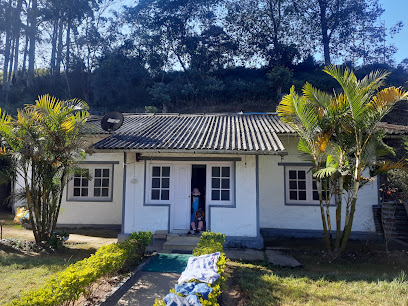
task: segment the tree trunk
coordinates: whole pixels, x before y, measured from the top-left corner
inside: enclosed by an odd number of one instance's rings
[[[68,17],[67,24],[66,42],[66,63],[65,68],[66,72],[68,72],[70,61],[70,36],[71,24],[70,17]]]
[[[61,65],[62,52],[63,44],[63,19],[61,15],[59,22],[58,37],[58,44],[56,60],[55,75],[57,75],[57,77],[60,73]]]
[[[26,71],[26,65],[28,53],[29,39],[29,35],[28,31],[29,27],[29,18],[26,18],[26,26],[25,24],[26,30],[26,39],[25,43],[23,56],[22,71],[22,75],[24,78]],[[27,8],[28,10],[29,3],[27,4]]]
[[[328,22],[326,14],[327,9],[327,5],[326,0],[319,0],[320,14],[320,19],[322,35],[322,42],[324,51],[324,55],[325,65],[329,65],[331,64],[330,53],[330,41],[328,33]]]
[[[13,38],[10,51],[11,56],[9,62],[8,74],[7,79],[7,84],[8,88],[10,87],[11,79],[13,71],[13,55],[15,51],[15,45],[16,41],[14,36]]]
[[[52,40],[51,44],[52,46],[51,53],[50,72],[51,75],[54,75],[55,69],[55,59],[56,49],[57,39],[58,27],[58,23],[59,19],[57,17],[54,22]]]
[[[281,65],[281,46],[279,41],[280,21],[280,9],[281,5],[280,0],[275,1],[275,3],[272,3],[272,0],[269,0],[268,3],[269,8],[270,18],[272,21],[273,26],[272,41],[273,39],[275,57],[276,61],[274,61],[273,66],[277,65]],[[275,11],[274,6],[275,6],[278,5],[278,17],[275,16]]]
[[[20,18],[23,0],[18,0],[17,5],[15,17],[15,25],[14,32],[15,42],[14,63],[13,74],[12,78],[12,83],[15,83],[17,79],[18,75],[17,76],[18,72],[19,52],[20,44],[19,45],[20,36],[21,22],[21,18]]]
[[[9,0],[9,3],[6,10],[5,15],[6,35],[5,40],[4,55],[3,76],[3,90],[6,94],[9,88],[8,83],[8,70],[10,57],[11,39],[11,24],[12,4],[12,0]]]
[[[335,248],[337,251],[340,247],[341,237],[341,219],[342,205],[343,185],[344,179],[343,175],[339,177],[338,186],[338,194],[336,200],[336,235]]]
[[[353,179],[353,193],[352,197],[349,217],[346,221],[343,233],[340,250],[343,252],[346,246],[351,232],[353,221],[355,209],[356,205],[360,182],[361,170],[361,163],[360,156],[357,156],[356,159],[355,171]]]
[[[35,57],[35,47],[36,43],[37,23],[37,0],[32,0],[32,2],[30,14],[30,23],[29,34],[30,42],[29,55],[28,74],[28,78],[27,83],[28,87],[32,87],[34,83],[34,79]]]
[[[323,228],[324,240],[326,248],[330,253],[331,251],[331,247],[328,229],[327,228],[326,216],[322,194],[321,182],[320,179],[316,179],[316,181],[318,192],[320,205],[320,209],[322,221]]]

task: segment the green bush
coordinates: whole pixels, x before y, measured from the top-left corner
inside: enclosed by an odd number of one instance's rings
[[[214,283],[209,285],[213,290],[209,295],[207,301],[200,297],[200,301],[203,306],[215,306],[219,305],[217,301],[218,298],[225,289],[227,277],[225,270],[227,259],[223,252],[224,250],[223,245],[225,242],[225,235],[220,233],[204,232],[201,237],[199,242],[196,247],[193,251],[193,256],[199,256],[207,254],[211,254],[217,252],[221,253],[219,260],[217,262],[218,273],[221,276]],[[163,300],[156,299],[154,306],[166,306]],[[175,290],[171,288],[170,292],[175,292]],[[199,282],[196,280],[189,280],[194,281]]]
[[[67,232],[63,231],[64,232],[54,232],[49,238],[46,243],[50,246],[56,249],[61,249],[63,246],[64,241],[69,237],[69,234]]]
[[[127,240],[123,243],[117,243],[100,247],[96,253],[85,259],[77,262],[55,276],[50,278],[41,289],[29,292],[19,300],[12,301],[9,305],[36,305],[40,306],[51,305],[59,305],[77,300],[81,294],[89,292],[91,285],[102,276],[108,275],[119,270],[139,263],[144,254],[146,248],[150,241],[147,237],[152,237],[152,232],[142,233],[138,232],[132,238]],[[137,240],[141,237],[141,241]]]

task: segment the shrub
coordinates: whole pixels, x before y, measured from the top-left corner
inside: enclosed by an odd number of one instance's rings
[[[144,253],[147,246],[151,241],[147,239],[153,237],[151,232],[145,233],[136,233],[132,238],[127,240],[123,243],[117,243],[100,247],[96,253],[85,259],[77,262],[71,265],[66,269],[55,276],[50,278],[41,289],[28,292],[24,297],[19,300],[12,301],[9,305],[36,305],[40,306],[51,305],[59,305],[77,300],[81,294],[89,292],[91,285],[101,277],[112,273],[129,266],[139,263]],[[137,240],[141,237],[141,241]]]
[[[49,238],[46,243],[53,248],[57,249],[61,249],[63,246],[64,241],[66,241],[69,236],[70,235],[66,232],[64,231],[62,232],[54,232]]]
[[[207,300],[205,300],[200,296],[200,301],[203,306],[215,306],[219,305],[217,301],[218,298],[225,289],[225,284],[227,277],[225,270],[227,259],[223,252],[224,250],[223,245],[225,242],[225,235],[220,233],[204,232],[201,237],[199,242],[193,252],[194,257],[217,252],[220,252],[221,254],[217,263],[218,273],[221,276],[214,283],[209,285],[213,290],[209,295]],[[156,299],[154,306],[165,306],[165,302],[162,300]],[[172,288],[170,292],[176,292]],[[189,280],[192,281],[199,282],[196,280]]]

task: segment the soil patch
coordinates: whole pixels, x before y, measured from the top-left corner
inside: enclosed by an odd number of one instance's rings
[[[227,274],[228,272],[228,277],[226,283],[227,289],[223,291],[220,297],[220,305],[225,306],[241,306],[248,305],[247,299],[245,295],[240,288],[238,281],[238,277],[235,274],[234,266],[227,262],[226,269]]]

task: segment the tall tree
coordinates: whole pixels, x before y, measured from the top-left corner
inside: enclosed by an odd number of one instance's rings
[[[299,25],[297,17],[294,13],[293,1],[285,0],[241,0],[237,1],[228,1],[227,7],[228,13],[225,19],[225,26],[228,33],[240,47],[240,52],[244,60],[248,60],[259,61],[260,58],[271,67],[276,65],[281,66],[286,66],[290,65],[298,54],[298,49],[303,49],[307,44],[304,36],[302,40],[298,39]],[[301,45],[296,42],[303,41],[305,44]]]
[[[214,12],[218,1],[212,0],[201,1],[197,0],[179,0],[175,1],[157,0],[144,0],[132,7],[128,7],[125,12],[126,19],[133,29],[131,38],[135,40],[135,45],[140,47],[141,51],[145,53],[147,58],[151,57],[162,58],[165,66],[172,68],[177,65],[185,72],[187,72],[190,66],[192,48],[190,48],[192,42],[195,36],[199,35],[205,30],[215,23],[216,19]],[[188,74],[186,74],[188,83]]]
[[[29,25],[28,32],[29,41],[28,62],[29,60],[28,67],[28,76],[27,83],[28,87],[32,87],[34,82],[35,57],[36,55],[35,48],[36,50],[36,42],[38,26],[37,21],[38,15],[38,11],[37,0],[31,0],[31,7],[28,12]]]
[[[325,64],[330,65],[334,57],[339,58],[345,58],[348,52],[356,52],[352,50],[355,41],[360,39],[364,36],[366,44],[378,45],[378,21],[382,14],[383,10],[377,0],[307,0],[293,2],[298,15],[302,17],[303,27],[309,37],[316,38],[315,45],[320,46],[323,52]],[[371,33],[377,33],[377,35],[368,35]],[[367,41],[369,37],[371,40]]]

